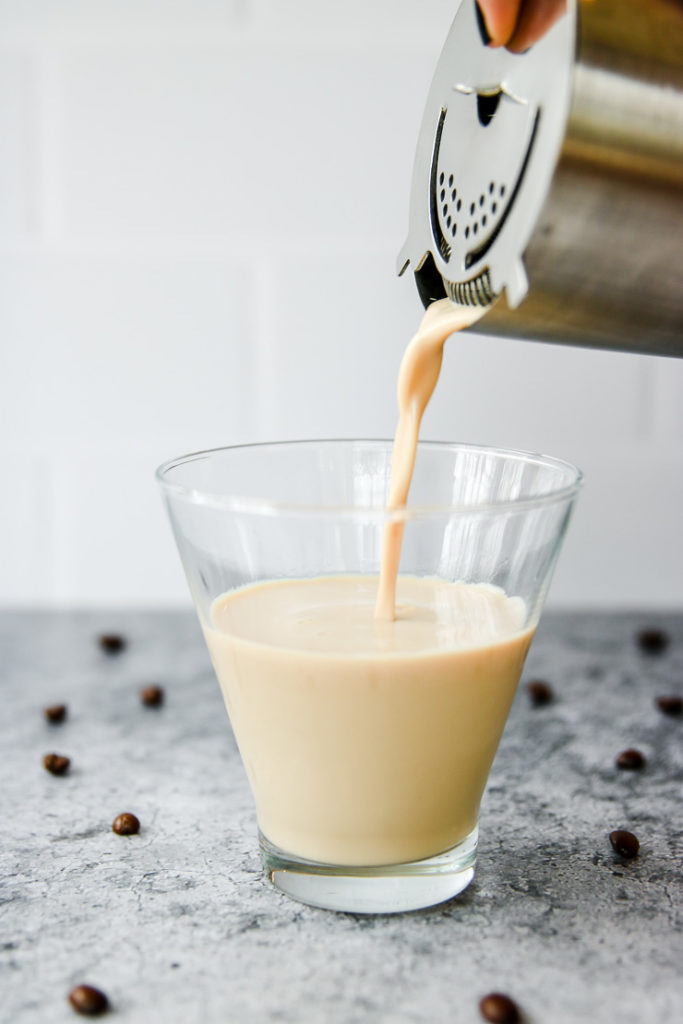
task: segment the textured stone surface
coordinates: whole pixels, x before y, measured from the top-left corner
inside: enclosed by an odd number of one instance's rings
[[[667,718],[653,706],[659,693],[683,693],[683,616],[548,616],[537,634],[524,678],[548,678],[558,695],[553,704],[534,709],[521,686],[484,799],[476,880],[464,894],[438,909],[392,917],[359,917],[306,908],[274,892],[261,876],[250,795],[198,627],[190,614],[4,614],[0,616],[0,669],[4,707],[0,722],[0,1020],[20,1024],[75,1021],[65,997],[76,983],[92,983],[109,994],[113,1018],[122,1022],[291,1022],[427,1024],[478,1022],[477,1001],[490,990],[509,992],[525,1011],[527,1024],[575,1024],[579,1021],[644,1024],[677,1019],[681,1003],[681,801],[683,719]],[[672,633],[672,645],[662,657],[644,656],[633,645],[635,628],[659,624]],[[609,845],[608,833],[617,827],[633,830],[642,842],[639,859],[621,864]],[[119,630],[130,640],[126,651],[112,658],[99,650],[97,634]],[[141,820],[140,835],[123,838],[111,832],[111,822],[122,811],[133,811]],[[644,772],[618,772],[614,758],[633,745],[648,758]],[[72,757],[71,772],[60,779],[45,772],[41,757],[50,750]],[[143,708],[138,689],[156,681],[166,689],[162,708]],[[41,708],[60,702],[69,704],[64,724],[49,726]]]

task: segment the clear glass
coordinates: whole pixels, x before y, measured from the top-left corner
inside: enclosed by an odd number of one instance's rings
[[[476,857],[479,804],[581,482],[581,474],[569,463],[539,455],[459,444],[420,444],[408,509],[386,510],[393,442],[341,440],[240,446],[187,455],[164,464],[157,472],[191,593],[213,660],[255,800],[263,865],[273,885],[294,898],[319,907],[356,912],[397,912],[429,906],[455,896],[472,880]],[[413,656],[350,651],[332,656],[283,649],[260,637],[258,620],[247,642],[219,620],[219,599],[249,585],[348,576],[372,586],[379,572],[383,528],[388,521],[404,523],[400,579],[484,585],[517,600],[518,621],[514,635],[490,647],[420,652]]]

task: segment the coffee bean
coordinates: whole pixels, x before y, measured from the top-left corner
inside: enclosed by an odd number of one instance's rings
[[[101,991],[94,987],[89,985],[79,985],[72,990],[68,998],[74,1010],[80,1014],[94,1016],[103,1014],[108,1010],[109,1004],[107,996]]]
[[[500,993],[491,993],[483,998],[480,1002],[479,1007],[481,1015],[484,1019],[492,1024],[518,1024],[521,1018],[518,1007],[510,997]]]
[[[546,705],[552,702],[554,696],[552,688],[547,682],[540,680],[534,680],[527,684],[527,690],[533,706],[538,707]]]
[[[99,637],[99,643],[104,652],[111,655],[119,653],[124,650],[126,646],[126,642],[125,638],[117,634],[104,634]]]
[[[47,720],[52,724],[57,724],[63,722],[67,714],[67,707],[63,704],[50,706],[44,709],[44,714]]]
[[[617,768],[624,770],[639,770],[644,768],[646,763],[644,756],[638,749],[630,748],[623,751],[618,757],[616,761]]]
[[[140,827],[139,819],[134,814],[125,812],[116,817],[112,825],[112,830],[119,835],[124,836],[138,834]]]
[[[159,685],[150,685],[142,690],[140,693],[140,698],[143,704],[148,707],[158,707],[164,702],[164,690]]]
[[[649,654],[660,654],[669,646],[669,637],[663,630],[656,628],[646,628],[637,633],[636,640],[637,644],[642,651]]]
[[[630,859],[634,858],[638,855],[640,846],[638,839],[633,833],[623,830],[616,830],[610,833],[609,838],[612,846],[616,853],[625,859]]]
[[[683,700],[680,696],[661,696],[656,699],[656,706],[665,714],[671,716],[680,716],[683,711]]]
[[[70,766],[70,758],[53,753],[44,756],[43,761],[45,769],[54,775],[60,776],[65,774],[68,770]]]

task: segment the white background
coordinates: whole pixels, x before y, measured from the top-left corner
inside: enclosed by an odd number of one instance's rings
[[[404,240],[412,157],[428,83],[453,13],[453,0],[348,0],[343,5],[305,0],[0,0],[0,601],[7,605],[170,605],[190,603],[152,475],[157,462],[184,451],[236,442],[312,436],[390,436],[395,426],[395,379],[399,359],[422,311],[412,281],[394,278],[395,255]],[[462,336],[449,342],[440,389],[426,418],[424,436],[543,450],[579,463],[588,478],[552,589],[554,605],[649,607],[683,605],[683,362]]]

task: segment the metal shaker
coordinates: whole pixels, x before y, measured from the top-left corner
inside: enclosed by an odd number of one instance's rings
[[[475,332],[627,351],[683,356],[683,4],[674,0],[569,0],[567,14],[528,52],[519,56],[484,44],[473,0],[461,0],[433,79],[420,132],[413,175],[409,236],[397,262],[400,275],[411,266],[424,305],[446,296],[459,303],[489,306]]]

